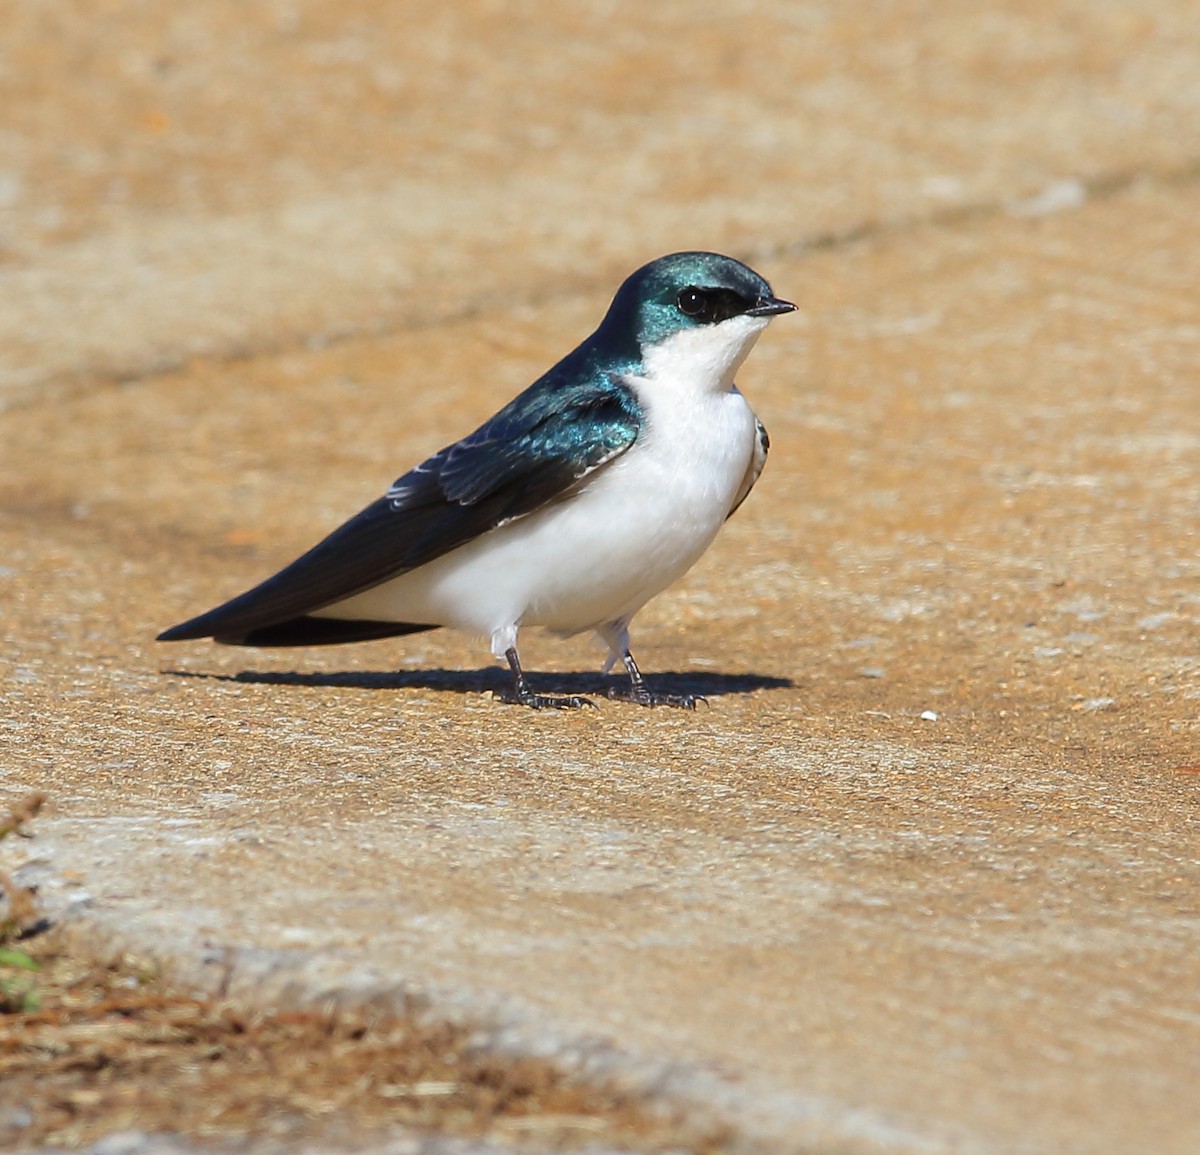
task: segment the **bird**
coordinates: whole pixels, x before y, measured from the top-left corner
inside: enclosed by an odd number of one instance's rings
[[[290,564],[248,591],[157,636],[163,642],[210,638],[225,644],[260,647],[353,643],[449,627],[489,640],[493,656],[506,662],[512,679],[501,700],[540,710],[595,706],[589,697],[534,693],[520,662],[517,633],[527,625],[568,637],[591,629],[607,648],[605,674],[621,661],[629,680],[607,696],[647,706],[696,707],[697,695],[658,692],[645,680],[630,650],[630,622],[645,604],[693,566],[748,495],[763,470],[770,444],[766,430],[734,383],[735,374],[772,318],[797,309],[746,264],[715,252],[689,251],[665,255],[637,269],[621,284],[596,331],[472,433],[438,451],[399,478],[379,497]]]

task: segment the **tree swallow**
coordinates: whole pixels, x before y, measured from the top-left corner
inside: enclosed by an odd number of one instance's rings
[[[732,258],[708,252],[682,252],[648,263],[625,280],[596,332],[469,436],[441,450],[398,479],[387,492],[292,563],[248,592],[158,635],[161,642],[213,637],[220,643],[254,646],[314,645],[368,640],[449,627],[490,638],[492,653],[507,660],[514,682],[503,700],[535,708],[570,708],[593,704],[580,696],[545,696],[531,691],[518,658],[517,641],[521,626],[539,626],[563,636],[593,629],[608,647],[605,673],[622,660],[631,684],[608,695],[644,705],[695,706],[695,696],[656,693],[645,683],[629,648],[629,624],[638,610],[695,564],[756,483],[770,444],[765,429],[734,384],[735,373],[773,316],[795,310],[754,271]]]

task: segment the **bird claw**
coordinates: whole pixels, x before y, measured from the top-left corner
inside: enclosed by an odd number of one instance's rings
[[[695,710],[698,702],[708,702],[702,695],[657,693],[644,687],[612,687],[607,692],[607,697],[612,700],[629,702],[647,707],[665,706],[689,710]]]
[[[534,709],[567,709],[596,708],[596,704],[588,698],[576,695],[560,696],[551,696],[528,692],[521,693],[509,691],[501,695],[501,701],[507,704],[520,705]]]

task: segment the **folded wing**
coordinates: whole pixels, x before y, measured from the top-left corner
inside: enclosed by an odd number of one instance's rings
[[[433,628],[439,623],[335,622],[305,616],[410,571],[508,522],[524,516],[561,497],[630,446],[637,436],[641,414],[632,392],[618,381],[607,381],[602,388],[528,389],[471,436],[446,448],[397,480],[389,491],[273,577],[219,607],[165,631],[158,640],[170,641],[209,637],[235,644],[282,645],[358,640]]]
[[[767,432],[761,421],[755,416],[756,438],[750,463],[726,519],[732,516],[748,496],[761,474],[766,462],[770,444]]]

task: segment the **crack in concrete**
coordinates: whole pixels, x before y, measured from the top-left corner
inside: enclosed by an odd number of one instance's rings
[[[1114,200],[1138,187],[1182,188],[1200,181],[1200,158],[1194,158],[1172,170],[1122,169],[1085,178],[1067,177],[1057,184],[1077,186],[1080,194],[1060,205],[1019,210],[1056,185],[1030,195],[995,198],[950,206],[925,214],[861,221],[849,227],[747,250],[735,250],[735,255],[749,263],[795,258],[810,253],[834,252],[872,241],[899,237],[920,229],[957,228],[969,223],[986,223],[1003,216],[1043,217],[1077,210],[1090,203]],[[443,326],[465,324],[486,314],[495,295],[491,293],[464,299],[460,305],[425,317],[411,314],[364,325],[350,325],[301,333],[285,341],[233,342],[223,351],[195,354],[184,351],[154,358],[136,371],[104,370],[86,376],[79,371],[45,379],[29,395],[0,402],[0,413],[49,404],[60,404],[97,389],[134,385],[175,372],[194,361],[233,366],[264,358],[423,331]],[[536,308],[553,301],[580,300],[611,288],[611,278],[570,276],[543,283],[543,288],[506,300],[506,308]]]
[[[1021,212],[1017,207],[1036,198],[1039,194],[998,198],[949,206],[924,215],[899,217],[891,220],[864,221],[845,230],[835,230],[802,240],[763,249],[753,255],[765,259],[781,259],[816,252],[834,251],[879,238],[893,238],[924,228],[957,227],[969,222],[994,220],[1002,216],[1048,216],[1080,209],[1091,203],[1113,200],[1137,187],[1160,188],[1184,187],[1200,180],[1200,158],[1195,158],[1171,171],[1128,169],[1099,174],[1090,178],[1064,177],[1060,184],[1076,183],[1083,195],[1078,201],[1059,209],[1052,208],[1042,212]]]

